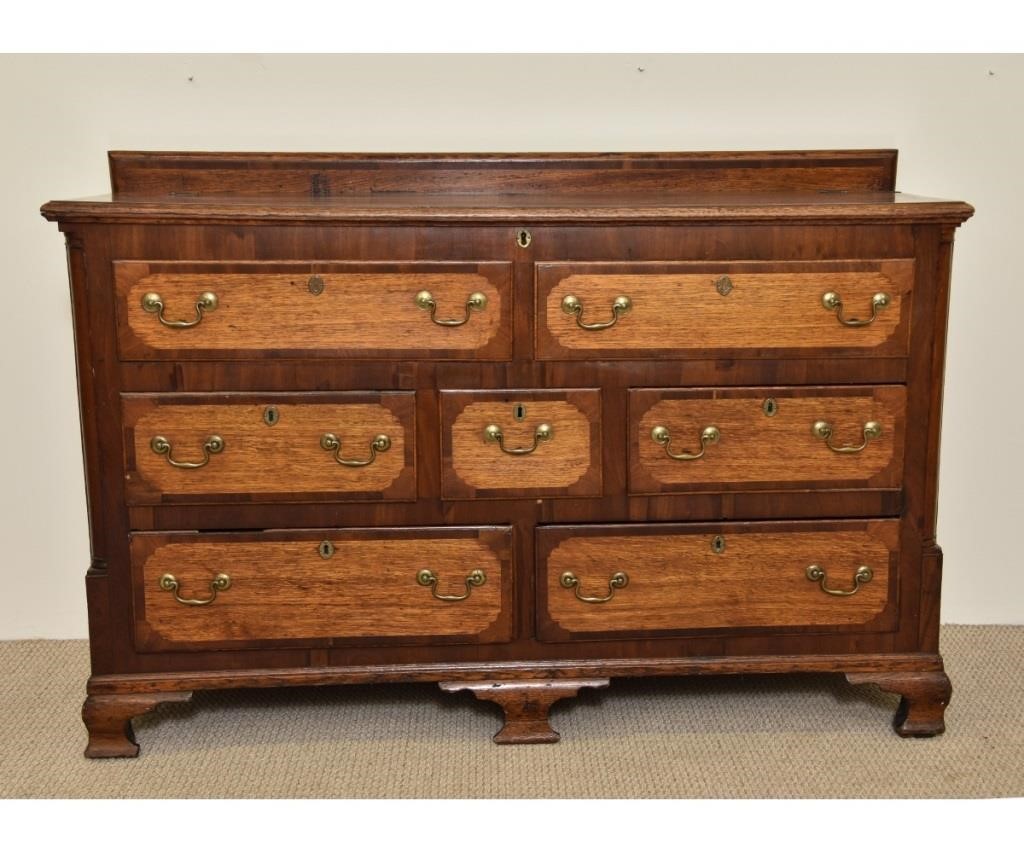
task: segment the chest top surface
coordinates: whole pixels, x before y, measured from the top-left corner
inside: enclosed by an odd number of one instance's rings
[[[110,152],[111,194],[102,197],[48,203],[41,209],[46,218],[72,222],[333,221],[488,223],[529,219],[534,222],[792,221],[797,222],[962,222],[974,212],[970,205],[895,192],[897,151],[891,150],[765,152],[497,154],[319,154]]]

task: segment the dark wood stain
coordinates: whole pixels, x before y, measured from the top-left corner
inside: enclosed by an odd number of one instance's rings
[[[112,196],[106,200],[50,202],[42,210],[67,236],[92,553],[86,576],[92,670],[84,712],[91,757],[136,755],[130,720],[163,702],[186,701],[195,688],[433,680],[501,704],[508,718],[501,742],[551,741],[546,709],[555,701],[618,676],[750,672],[840,672],[903,696],[896,731],[905,735],[939,734],[951,691],[937,649],[942,556],[935,539],[938,449],[952,242],[955,229],[974,212],[968,204],[894,194],[896,151],[682,153],[678,154],[370,155],[111,152]],[[247,634],[231,636],[210,607],[204,636],[163,639],[146,628],[146,577],[140,542],[203,543],[317,541],[331,533],[353,539],[414,539],[425,560],[450,537],[481,536],[503,565],[492,627],[452,635],[449,621],[397,639],[355,623],[346,636],[334,636],[309,597],[310,639],[262,630],[259,610],[246,616]],[[833,532],[886,529],[891,555],[879,608],[860,617],[810,625],[781,609],[765,626],[662,620],[657,629],[566,630],[548,614],[546,560],[564,537],[693,535],[734,537],[765,530]],[[569,268],[631,275],[697,268],[811,272],[824,262],[832,270],[908,269],[893,334],[873,347],[839,346],[834,336],[779,349],[762,330],[743,339],[740,319],[722,349],[643,339],[590,352],[556,345],[545,310],[545,296]],[[147,488],[144,506],[126,479],[136,464],[130,407],[215,400],[313,403],[336,398],[380,402],[400,420],[406,435],[403,474],[369,494],[301,491],[268,458],[258,491],[173,496]],[[153,348],[131,332],[135,318],[123,289],[143,273],[197,275],[210,270],[226,275],[268,273],[377,275],[387,287],[405,287],[406,276],[437,270],[476,276],[502,295],[492,334],[468,347],[421,338],[384,299],[381,315],[398,330],[393,341],[377,326],[329,340],[294,315],[274,324],[287,300],[260,318],[267,346],[246,350],[216,344]],[[902,447],[881,472],[835,478],[823,472],[795,483],[710,477],[689,483],[657,481],[637,463],[637,422],[650,402],[777,395],[781,400],[858,392],[889,395],[898,387]],[[452,423],[473,399],[530,405],[530,397],[572,401],[590,429],[589,466],[576,485],[547,489],[540,474],[482,490],[453,478]],[[764,575],[762,563],[738,562],[736,583]],[[515,242],[521,227],[533,234],[529,248]],[[642,565],[643,548],[624,556]]]

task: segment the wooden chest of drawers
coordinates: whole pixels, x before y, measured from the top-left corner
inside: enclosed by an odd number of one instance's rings
[[[973,212],[969,205],[896,194],[893,150],[702,154],[500,155],[110,154],[113,195],[105,199],[48,203],[42,212],[67,234],[93,552],[87,579],[93,673],[83,711],[92,757],[136,755],[130,718],[200,689],[419,680],[498,702],[508,719],[497,742],[556,741],[546,717],[551,703],[619,676],[802,671],[839,672],[903,696],[895,727],[903,735],[938,734],[951,690],[938,649],[941,553],[935,542],[936,481],[952,233]]]

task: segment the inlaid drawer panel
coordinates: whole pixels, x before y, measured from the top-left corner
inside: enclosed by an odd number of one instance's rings
[[[446,391],[441,394],[443,474],[442,489],[445,498],[480,498],[541,495],[601,495],[601,440],[600,391],[593,389],[540,390],[525,389],[496,392]]]
[[[641,493],[763,488],[896,488],[901,484],[905,433],[906,390],[903,386],[847,386],[842,387],[693,389],[632,389],[629,393],[630,428],[629,467],[630,492]]]
[[[540,528],[537,535],[540,638],[556,640],[597,635],[657,635],[696,630],[825,626],[852,626],[874,631],[891,629],[895,611],[895,581],[899,548],[899,521],[860,521],[856,522],[766,523],[707,525],[556,526]]]
[[[511,528],[484,527],[474,528],[368,529],[281,531],[262,533],[144,533],[131,536],[131,557],[135,582],[136,645],[142,650],[193,647],[232,648],[275,643],[325,645],[332,641],[372,644],[409,641],[464,642],[502,642],[511,639]]]
[[[122,396],[126,465],[126,490],[129,503],[277,500],[416,500],[415,392],[348,393],[321,394],[228,394],[216,395],[134,394]]]
[[[511,356],[511,265],[503,262],[426,262],[406,263],[342,262],[245,264],[123,261],[115,263],[119,351],[124,359],[252,358],[256,355],[367,358],[421,357],[434,359],[463,358],[501,360]]]
[[[537,357],[544,359],[727,357],[806,357],[818,351],[830,356],[906,356],[914,266],[912,260],[800,262],[720,262],[544,263],[536,265]]]

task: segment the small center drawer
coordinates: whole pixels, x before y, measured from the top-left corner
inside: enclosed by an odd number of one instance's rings
[[[619,636],[663,636],[708,629],[837,627],[844,626],[865,630],[889,630],[895,617],[896,581],[899,550],[899,521],[860,521],[753,523],[722,525],[689,525],[553,526],[540,528],[537,533],[539,618],[539,637],[550,641]]]
[[[114,264],[117,295],[118,340],[121,357],[130,360],[278,357],[406,358],[502,360],[511,356],[511,265],[504,262],[340,262],[247,264],[119,261]]]
[[[128,503],[137,505],[242,500],[416,500],[415,392],[343,392],[318,394],[229,394],[223,395],[127,394],[122,396]]]
[[[503,391],[443,391],[441,397],[443,475],[442,488],[444,498],[471,499],[544,495],[553,496],[593,496],[602,494],[600,390],[593,389],[523,389]]]
[[[511,639],[511,529],[507,527],[367,529],[283,531],[263,533],[136,533],[131,538],[137,648],[144,651],[178,648],[236,648],[273,644],[331,645],[335,639],[372,645],[394,642],[503,642]]]

